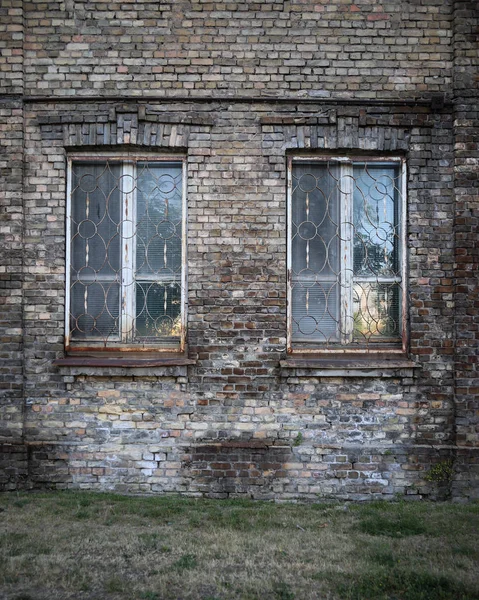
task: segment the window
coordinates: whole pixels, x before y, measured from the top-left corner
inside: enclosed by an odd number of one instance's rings
[[[405,343],[405,296],[403,283],[405,279],[405,203],[403,197],[405,186],[405,164],[401,158],[358,158],[330,157],[326,158],[294,157],[289,160],[289,181],[288,210],[289,214],[288,263],[289,349],[329,349],[335,351],[348,349],[399,348]]]
[[[142,157],[96,157],[74,156],[69,161],[67,216],[67,309],[66,325],[67,349],[80,347],[117,349],[183,349],[185,332],[185,254],[186,248],[185,171],[183,159]]]

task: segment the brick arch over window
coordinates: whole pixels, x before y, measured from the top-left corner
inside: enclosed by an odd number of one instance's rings
[[[66,112],[60,115],[41,117],[39,121],[43,138],[61,141],[65,148],[92,146],[90,147],[108,146],[112,147],[120,145],[147,147],[153,149],[162,148],[172,150],[183,150],[187,148],[192,137],[209,131],[215,121],[209,116],[200,112],[173,113],[148,110],[145,105],[119,105],[104,113],[73,114]]]
[[[349,149],[357,151],[392,152],[408,152],[410,143],[411,131],[414,127],[433,127],[433,115],[425,115],[423,120],[416,119],[412,120],[409,115],[396,114],[380,116],[372,112],[349,110],[345,112],[338,109],[329,109],[318,115],[307,113],[296,116],[269,116],[261,119],[264,142],[273,141],[277,143],[281,141],[282,150],[299,149]]]

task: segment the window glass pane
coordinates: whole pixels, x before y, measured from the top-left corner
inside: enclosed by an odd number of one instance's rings
[[[329,282],[318,282],[311,285],[304,282],[297,282],[293,284],[292,295],[292,336],[295,341],[326,342],[337,342],[339,333],[339,284]]]
[[[72,334],[72,339],[99,338],[105,340],[118,337],[119,331],[119,313],[120,285],[115,282],[99,282],[86,284],[77,280],[71,287],[71,304],[70,327]]]
[[[325,341],[338,341],[340,296],[337,282],[340,275],[340,240],[339,235],[340,225],[339,218],[340,210],[339,169],[336,164],[326,163],[301,162],[293,165],[291,231],[292,241],[292,336],[294,340],[327,342]]]
[[[121,209],[118,185],[120,174],[120,166],[109,163],[77,163],[73,165],[72,184],[72,224],[71,228],[72,240],[72,269],[77,272],[85,267],[99,275],[109,275],[116,274],[120,268],[120,246],[119,225],[121,218]]]
[[[292,247],[292,262],[293,274],[302,277],[337,275],[339,271],[339,240],[338,236],[339,220],[339,171],[337,166],[329,163],[297,163],[293,168],[292,212],[291,225]]]
[[[394,165],[366,164],[355,164],[353,169],[354,183],[353,217],[354,231],[354,274],[360,276],[395,276],[399,270],[398,250],[399,234],[398,225],[399,191],[399,167]]]
[[[152,162],[148,163],[138,163],[137,189],[136,226],[136,276],[156,275],[163,279],[179,279],[181,275],[182,227],[182,163],[167,163]]]
[[[136,337],[176,337],[180,335],[181,331],[181,287],[179,283],[137,282],[136,287]]]
[[[118,183],[121,171],[119,165],[105,162],[75,162],[72,169],[71,212],[71,327],[72,338],[88,338],[118,336],[120,257],[120,236],[119,232],[121,210]]]
[[[354,323],[354,338],[358,341],[367,341],[371,338],[375,339],[388,338],[398,338],[400,334],[400,288],[398,283],[370,283],[363,282],[354,284],[353,297]]]

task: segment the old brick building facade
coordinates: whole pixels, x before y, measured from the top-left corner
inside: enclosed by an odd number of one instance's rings
[[[3,0],[0,7],[1,257],[0,486],[4,489],[55,487],[147,493],[178,492],[219,497],[231,495],[286,499],[428,497],[478,498],[479,492],[479,378],[477,373],[479,334],[479,176],[479,9],[475,0],[175,0],[67,0],[59,2]]]

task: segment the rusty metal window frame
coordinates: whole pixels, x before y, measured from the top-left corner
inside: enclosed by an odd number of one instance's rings
[[[303,154],[287,156],[287,341],[287,353],[352,353],[356,352],[379,353],[399,353],[403,354],[407,352],[407,300],[406,277],[407,263],[406,242],[407,204],[406,200],[407,182],[406,159],[401,156],[367,155],[332,155]],[[336,234],[340,241],[340,274],[336,275],[337,283],[341,280],[337,312],[337,341],[323,340],[307,341],[294,339],[293,329],[293,170],[295,166],[304,163],[333,164],[339,171],[339,177],[342,182],[338,210],[340,218]],[[398,247],[398,273],[394,280],[399,283],[399,334],[395,340],[372,339],[362,343],[353,340],[353,280],[361,281],[360,277],[353,276],[353,248],[351,243],[353,226],[353,202],[354,182],[353,171],[354,165],[361,164],[381,165],[388,163],[398,167],[400,187],[398,191],[397,229]],[[377,276],[376,282],[381,284],[381,277]]]
[[[187,187],[186,156],[179,154],[160,155],[145,153],[126,152],[118,153],[97,152],[87,154],[75,153],[67,156],[66,248],[65,339],[65,347],[66,351],[91,352],[107,350],[125,352],[184,352],[186,347],[187,289],[187,262],[186,258],[187,246],[187,204],[186,191]],[[126,201],[122,201],[120,208],[121,215],[120,247],[121,263],[119,321],[119,336],[108,336],[108,340],[93,337],[76,340],[72,339],[71,320],[71,293],[72,279],[71,275],[72,253],[72,217],[73,201],[72,190],[73,168],[75,163],[98,165],[111,163],[119,166],[122,178],[126,181],[130,180],[136,183],[129,189],[121,189],[121,193]],[[135,254],[134,244],[128,245],[129,240],[136,239],[136,234],[133,230],[133,221],[136,217],[136,192],[137,164],[141,162],[152,164],[167,163],[181,165],[181,273],[178,281],[181,287],[180,326],[179,335],[169,336],[161,336],[151,339],[132,339],[131,326],[128,322],[128,316],[135,312],[135,287],[132,283]],[[133,218],[125,213],[129,202],[133,212]]]

